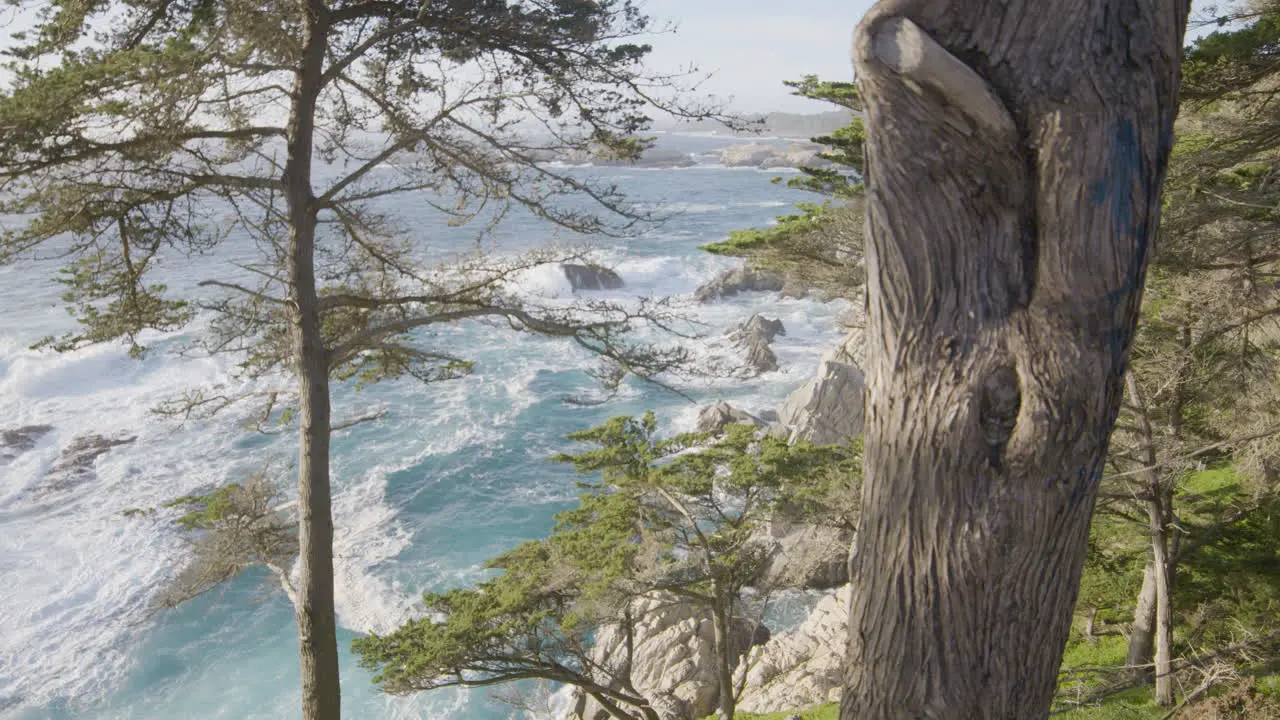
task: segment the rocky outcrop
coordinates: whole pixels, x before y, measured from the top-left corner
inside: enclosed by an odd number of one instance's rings
[[[865,379],[864,374],[858,366],[848,361],[849,357],[842,348],[826,355],[820,363],[816,376],[789,396],[780,409],[780,425],[790,428],[792,440],[804,439],[817,444],[829,444],[846,443],[861,434],[863,425]]]
[[[695,292],[695,299],[704,303],[738,294],[742,292],[777,292],[782,290],[785,284],[784,278],[779,274],[768,271],[755,269],[744,266],[722,272],[713,279],[698,288]]]
[[[47,425],[30,425],[0,430],[0,463],[5,463],[35,447],[39,440],[53,430],[53,426]]]
[[[719,690],[715,667],[714,634],[712,619],[706,610],[672,597],[665,596],[637,602],[632,609],[633,615],[642,619],[636,624],[634,636],[634,658],[630,670],[632,683],[638,693],[650,701],[663,720],[682,720],[705,717],[715,711]],[[592,651],[593,658],[617,676],[626,672],[625,634],[616,625],[604,629],[597,636]],[[767,628],[743,621],[734,623],[730,631],[736,664],[753,647],[769,641]],[[611,720],[607,711],[584,694],[577,692],[572,717],[584,720]]]
[[[561,268],[574,291],[587,290],[610,290],[625,287],[622,279],[615,271],[599,265],[591,264],[562,264]]]
[[[595,159],[592,164],[606,166],[615,166],[649,168],[678,168],[694,166],[696,162],[689,153],[655,148],[646,151],[638,158],[634,160],[602,159]]]
[[[729,167],[755,167],[765,169],[789,167],[824,167],[831,164],[818,156],[822,147],[813,143],[790,143],[782,145],[755,142],[732,146],[722,149],[720,153],[720,164]]]
[[[735,674],[735,681],[741,681],[745,672],[746,687],[737,707],[743,713],[780,712],[839,700],[842,679],[842,660],[845,653],[850,586],[846,585],[820,602],[801,625],[794,630],[779,634],[766,643],[752,649]]]
[[[778,361],[769,344],[779,335],[785,335],[785,330],[780,320],[766,318],[758,314],[753,314],[749,319],[725,334],[743,354],[745,362],[745,368],[749,376],[757,375],[778,370]]]
[[[726,426],[733,424],[747,424],[759,426],[764,424],[763,420],[723,402],[719,402],[700,409],[695,426],[696,431],[700,433],[707,433],[720,434]]]
[[[849,582],[848,555],[853,533],[838,528],[800,523],[793,523],[779,519],[764,525],[752,540],[763,547],[766,560],[756,583],[763,588],[796,587],[823,590],[838,587]]]
[[[694,166],[696,162],[690,154],[686,152],[656,148],[651,148],[635,159],[616,159],[592,153],[586,150],[547,149],[529,151],[529,156],[536,162],[548,163],[553,162],[575,165],[616,166],[649,168],[677,168]]]

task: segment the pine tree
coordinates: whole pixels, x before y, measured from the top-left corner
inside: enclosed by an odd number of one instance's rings
[[[339,717],[338,666],[334,616],[329,451],[331,420],[330,381],[353,378],[365,383],[406,375],[430,382],[457,377],[472,369],[460,349],[436,346],[426,329],[443,323],[485,319],[510,328],[559,336],[611,359],[622,371],[651,376],[681,361],[681,353],[629,344],[623,335],[637,325],[671,320],[661,306],[530,307],[503,289],[522,269],[566,259],[565,252],[518,257],[465,256],[443,268],[429,269],[428,257],[376,203],[408,194],[458,223],[497,220],[514,205],[574,231],[623,233],[645,219],[626,204],[619,190],[537,162],[548,151],[580,151],[631,159],[649,144],[641,135],[655,110],[697,117],[706,111],[672,99],[680,78],[652,75],[643,66],[650,21],[631,0],[344,0],[12,2],[34,25],[8,49],[11,82],[0,98],[0,212],[28,218],[0,238],[0,262],[14,262],[38,253],[66,255],[67,300],[82,329],[42,343],[60,351],[120,339],[140,356],[149,332],[179,329],[201,308],[214,313],[206,351],[239,353],[246,378],[292,376],[293,385],[246,397],[197,390],[168,409],[184,416],[210,413],[243,399],[257,401],[263,418],[286,418],[297,426],[300,580],[296,586],[304,719]],[[257,249],[257,259],[203,283],[201,291],[179,294],[152,280],[157,262],[231,245]]]

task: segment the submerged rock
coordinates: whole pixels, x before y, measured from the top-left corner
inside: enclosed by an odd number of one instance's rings
[[[34,448],[39,440],[54,429],[51,425],[38,424],[0,430],[0,462],[6,462]]]
[[[591,264],[582,265],[578,264],[563,264],[561,267],[572,288],[575,292],[581,290],[604,290],[619,289],[624,287],[624,283],[621,277],[614,271],[601,265]]]
[[[737,709],[744,713],[761,713],[780,712],[839,700],[842,684],[842,668],[847,640],[848,608],[852,586],[846,585],[821,601],[799,627],[792,631],[780,633],[764,644],[753,648],[735,672],[735,683],[745,679],[746,685]]]
[[[136,436],[120,435],[109,437],[98,434],[88,434],[75,438],[68,446],[64,447],[58,458],[45,475],[41,484],[36,488],[36,492],[43,494],[65,490],[92,479],[95,475],[94,468],[97,458],[116,447],[132,443],[136,440]]]
[[[754,269],[744,266],[722,272],[710,281],[699,287],[694,294],[699,302],[707,302],[745,292],[777,292],[782,290],[785,284],[782,275],[770,271]]]

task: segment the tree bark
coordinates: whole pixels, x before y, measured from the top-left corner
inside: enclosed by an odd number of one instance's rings
[[[1144,571],[1143,582],[1135,607],[1134,620],[1130,628],[1126,665],[1134,667],[1145,666],[1152,661],[1154,650],[1157,599],[1156,595],[1155,564],[1149,556]],[[1135,671],[1135,676],[1145,676],[1146,670]]]
[[[300,444],[298,474],[299,541],[300,582],[296,592],[302,688],[302,717],[306,720],[338,720],[340,716],[340,690],[334,602],[333,531],[329,469],[330,437],[330,404],[326,350],[321,330],[314,265],[317,214],[311,182],[315,110],[327,42],[327,11],[322,1],[312,0],[306,4],[302,55],[294,80],[284,181],[289,223],[288,276],[290,287],[290,327],[299,392]]]
[[[1160,189],[1173,135],[1181,41],[1188,9],[1186,0],[883,0],[866,15],[855,36],[854,59],[866,106],[869,305],[865,481],[853,571],[854,593],[841,715],[844,720],[983,718],[1025,720],[1047,716],[1068,634],[1108,439],[1118,408],[1150,250],[1158,225]]]
[[[1138,476],[1145,485],[1146,503],[1151,539],[1150,569],[1155,599],[1155,621],[1154,630],[1156,703],[1162,706],[1173,706],[1174,698],[1171,672],[1172,662],[1172,637],[1171,580],[1173,564],[1170,551],[1169,532],[1173,499],[1172,485],[1163,483],[1163,471],[1159,468],[1158,455],[1149,407],[1144,393],[1133,372],[1126,375],[1127,391],[1137,411],[1136,416],[1141,432],[1140,456],[1144,466]]]
[[[1148,502],[1148,513],[1151,531],[1156,604],[1155,641],[1155,701],[1159,706],[1170,707],[1175,703],[1172,672],[1172,616],[1169,577],[1168,536],[1164,510],[1158,498]]]
[[[717,716],[718,720],[733,720],[736,709],[736,700],[732,678],[733,665],[732,667],[733,652],[730,625],[732,606],[720,589],[716,587],[712,610],[714,633],[714,640],[719,684]]]

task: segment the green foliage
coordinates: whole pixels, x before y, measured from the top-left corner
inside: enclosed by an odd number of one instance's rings
[[[228,520],[241,510],[245,488],[241,483],[231,483],[209,493],[183,496],[164,504],[163,508],[176,508],[184,513],[173,521],[184,530],[209,530]]]
[[[1096,619],[1101,622],[1126,623],[1133,621],[1133,605],[1142,584],[1142,576],[1149,550],[1148,538],[1131,523],[1106,514],[1098,514],[1092,523],[1090,535],[1089,554],[1082,576],[1077,605],[1087,613],[1096,608],[1098,612]]]
[[[575,232],[626,234],[651,217],[627,203],[618,188],[538,163],[539,153],[586,153],[629,160],[653,144],[644,134],[655,111],[702,118],[716,108],[654,99],[680,87],[681,76],[651,76],[643,65],[650,19],[630,0],[481,3],[458,7],[405,0],[336,4],[320,23],[298,3],[116,2],[29,4],[31,26],[6,47],[6,80],[0,90],[0,212],[19,221],[0,232],[0,264],[48,254],[65,258],[66,303],[81,327],[36,346],[62,351],[93,343],[122,341],[141,356],[144,332],[183,328],[198,307],[214,316],[209,331],[196,344],[211,353],[236,353],[248,378],[287,373],[296,365],[289,325],[297,320],[287,260],[304,251],[318,289],[318,315],[331,377],[361,386],[404,375],[429,382],[467,375],[471,361],[434,344],[429,325],[488,318],[517,329],[568,338],[630,374],[653,375],[679,364],[680,354],[624,341],[625,333],[665,312],[651,306],[639,312],[602,302],[594,316],[541,308],[532,313],[501,290],[512,275],[535,265],[573,260],[572,253],[536,253],[508,262],[468,256],[447,267],[424,269],[420,250],[378,200],[410,192],[444,214],[444,222],[492,227],[513,204]],[[200,283],[217,291],[181,296],[152,279],[158,264],[198,258],[233,236],[261,252],[233,275]],[[318,79],[303,91],[290,85],[303,74]],[[301,43],[306,36],[325,47],[309,54]],[[394,176],[374,171],[393,159],[398,170]]]
[[[828,213],[829,206],[810,203],[797,203],[800,213],[777,216],[777,224],[761,229],[754,228],[731,231],[727,240],[701,245],[700,249],[714,254],[741,257],[753,252],[782,246],[804,234],[819,230],[830,224],[831,217]]]
[[[180,497],[164,504],[161,509],[178,512],[171,522],[180,530],[189,547],[188,563],[159,594],[156,603],[164,607],[172,607],[214,589],[251,567],[266,567],[290,591],[288,572],[298,551],[296,521],[283,510],[281,490],[263,475],[252,475],[243,482],[225,485],[210,492]],[[157,510],[143,510],[131,514],[152,515]]]
[[[595,447],[553,458],[585,474],[599,474],[598,482],[582,482],[578,506],[559,514],[549,537],[525,543],[490,561],[485,567],[501,572],[473,588],[427,593],[423,599],[428,615],[383,636],[373,634],[354,641],[363,666],[376,671],[375,682],[388,693],[407,693],[457,685],[481,685],[536,678],[594,688],[613,687],[606,695],[617,702],[639,707],[646,701],[615,689],[626,685],[589,659],[591,639],[605,626],[639,622],[642,618],[629,616],[630,600],[662,592],[719,609],[755,579],[759,558],[749,547],[750,532],[786,499],[797,509],[819,503],[841,474],[845,488],[858,469],[857,450],[787,443],[748,426],[730,426],[718,441],[699,433],[660,438],[654,414],[616,417],[595,428],[573,433],[569,438]]]
[[[736,720],[784,720],[798,714],[804,720],[839,720],[839,703],[831,703],[800,710],[793,710],[762,714],[744,713],[739,713],[735,715]],[[705,720],[715,720],[713,715]]]
[[[800,174],[785,181],[788,187],[819,194],[825,198],[822,203],[797,203],[798,212],[777,216],[775,225],[764,228],[732,231],[727,239],[703,245],[701,249],[714,254],[746,258],[752,265],[781,273],[799,285],[818,290],[828,296],[852,298],[861,291],[863,276],[858,262],[862,252],[862,225],[865,128],[861,117],[854,117],[849,124],[828,135],[811,139],[823,147],[818,156],[833,164],[825,168],[800,167]],[[855,83],[823,81],[811,74],[798,81],[785,82],[796,95],[829,103],[854,111],[862,109]],[[783,178],[774,178],[772,182],[781,183]]]

